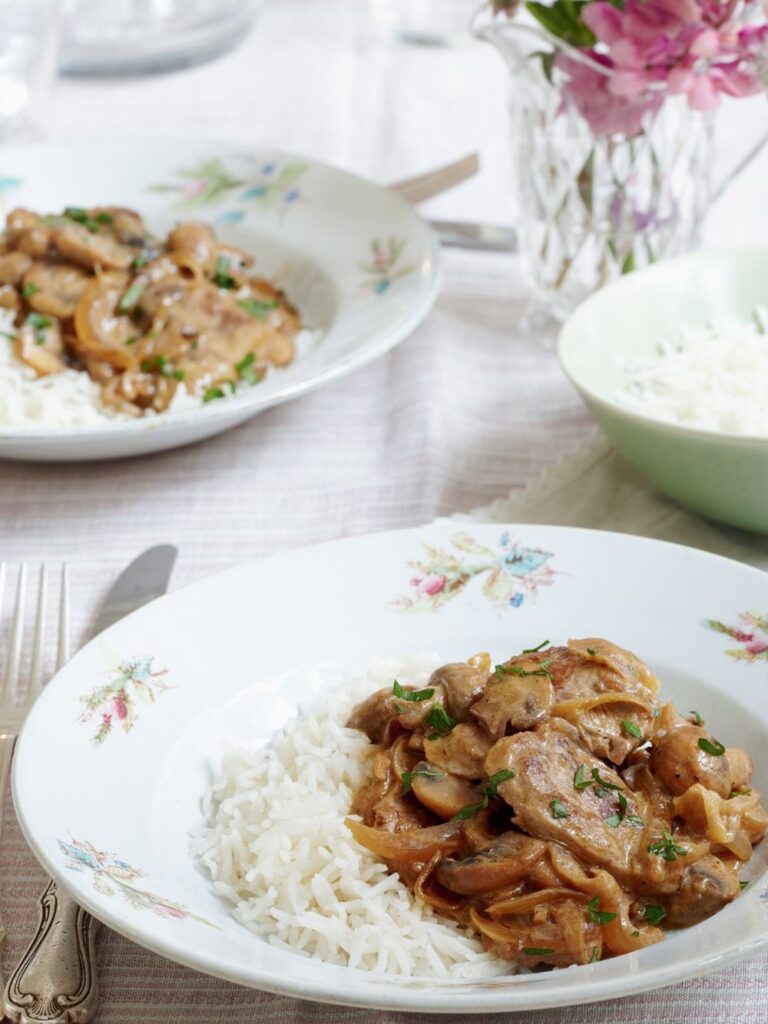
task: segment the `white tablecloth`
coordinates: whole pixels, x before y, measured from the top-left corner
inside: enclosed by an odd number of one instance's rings
[[[445,287],[433,313],[406,343],[373,366],[298,401],[270,411],[235,431],[185,450],[113,464],[57,465],[0,464],[0,529],[4,559],[68,559],[73,569],[75,631],[83,638],[99,599],[120,567],[152,542],[173,541],[181,550],[174,585],[265,553],[359,532],[410,525],[486,504],[523,484],[577,445],[590,429],[589,418],[549,351],[519,337],[516,325],[525,295],[515,257],[445,252]],[[212,135],[229,141],[264,143],[306,153],[386,182],[478,149],[484,161],[482,177],[427,205],[426,211],[445,216],[512,223],[506,114],[506,72],[496,53],[478,43],[447,51],[384,47],[370,36],[364,0],[271,0],[254,32],[236,52],[210,65],[160,77],[113,81],[67,80],[60,85],[50,134],[58,138],[133,136]],[[101,942],[102,1024],[164,1019],[170,1022],[363,1021],[372,1015],[262,996],[174,967],[108,933]],[[751,964],[720,976],[634,1001],[527,1016],[530,1023],[674,1024],[695,1019],[702,1024],[762,1024],[768,992],[764,971]],[[3,961],[7,971],[33,929],[33,898],[42,876],[24,847],[8,811],[0,858],[0,903],[9,934]],[[711,239],[765,238],[768,216],[763,184],[768,167],[767,154],[722,201],[710,220]],[[764,100],[730,104],[721,125],[728,159],[767,126]],[[383,1013],[377,1024],[397,1018]]]

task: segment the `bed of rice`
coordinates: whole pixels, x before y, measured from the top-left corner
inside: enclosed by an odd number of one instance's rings
[[[41,377],[17,358],[13,346],[14,326],[12,313],[0,309],[0,428],[15,428],[19,429],[99,426],[109,422],[134,421],[134,417],[114,410],[102,402],[99,385],[84,371],[71,369]],[[178,387],[168,412],[174,412],[203,407],[202,399],[189,394],[184,387]],[[299,332],[296,339],[297,355],[301,354],[316,343],[319,332],[306,329]]]
[[[229,750],[224,753],[220,776],[204,798],[209,827],[192,845],[210,874],[215,890],[232,905],[236,919],[272,944],[335,964],[408,976],[474,978],[510,973],[510,965],[483,951],[479,942],[417,902],[397,876],[354,840],[344,824],[355,789],[366,777],[374,748],[363,734],[343,726],[354,703],[396,678],[405,684],[424,685],[437,661],[419,656],[399,663],[379,663],[363,677],[345,681],[339,689],[322,695],[311,709],[301,712],[267,747],[257,751]]]

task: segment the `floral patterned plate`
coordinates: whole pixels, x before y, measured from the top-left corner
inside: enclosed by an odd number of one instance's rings
[[[130,938],[178,962],[242,984],[327,1002],[446,1013],[525,1010],[629,995],[714,970],[768,947],[768,847],[760,846],[744,874],[751,882],[735,901],[701,926],[669,933],[661,944],[613,960],[551,972],[478,980],[417,980],[332,966],[268,944],[234,920],[190,855],[190,836],[202,826],[201,796],[218,769],[225,744],[262,745],[314,694],[381,656],[399,657],[421,650],[451,661],[487,649],[495,660],[547,638],[558,644],[571,636],[603,635],[643,655],[680,709],[697,708],[722,742],[745,747],[755,758],[755,786],[768,793],[768,576],[757,570],[691,549],[623,535],[552,527],[438,525],[345,540],[249,563],[168,595],[122,620],[80,651],[43,692],[20,737],[14,763],[14,794],[19,818],[31,846],[46,870],[98,918]]]
[[[438,246],[429,228],[409,204],[387,189],[316,161],[258,147],[203,140],[122,139],[7,148],[0,159],[0,220],[14,205],[51,213],[69,206],[122,205],[137,208],[155,233],[164,233],[179,219],[210,222],[220,237],[256,255],[258,271],[281,285],[299,310],[303,323],[312,329],[309,342],[288,368],[270,371],[264,381],[233,396],[195,408],[140,420],[117,419],[93,426],[50,429],[0,427],[0,457],[34,460],[80,460],[122,457],[177,447],[219,433],[271,406],[297,396],[365,365],[404,339],[431,309],[439,287]]]

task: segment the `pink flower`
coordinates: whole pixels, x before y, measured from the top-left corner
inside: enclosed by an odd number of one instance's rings
[[[436,574],[429,574],[422,577],[417,577],[412,580],[413,585],[419,594],[430,596],[434,596],[443,590],[447,582],[447,576]]]
[[[119,720],[124,720],[127,716],[127,707],[125,702],[121,697],[117,696],[112,700],[111,705],[114,713]]]
[[[768,640],[756,638],[745,644],[745,648],[748,653],[757,655],[768,651]]]
[[[564,100],[572,102],[581,115],[587,122],[595,135],[623,134],[629,137],[636,135],[642,130],[644,118],[649,114],[655,114],[659,108],[663,98],[660,93],[651,93],[625,77],[617,77],[618,96],[612,89],[613,74],[604,74],[595,68],[560,54],[555,65],[569,76],[562,89]],[[597,63],[610,68],[609,59],[595,51],[588,51],[588,55]]]
[[[183,187],[182,194],[186,197],[191,198],[201,194],[206,190],[207,184],[205,180],[193,180]]]

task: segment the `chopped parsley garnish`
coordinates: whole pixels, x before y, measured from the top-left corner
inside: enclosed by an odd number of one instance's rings
[[[498,799],[497,789],[500,784],[508,779],[513,778],[515,773],[509,770],[502,770],[489,777],[488,781],[483,788],[483,794],[482,798],[479,802],[465,806],[454,816],[453,820],[465,820],[474,816],[478,811],[483,810],[487,807],[491,799]]]
[[[110,214],[102,213],[92,217],[85,209],[76,207],[67,207],[64,211],[64,217],[85,227],[89,232],[94,233],[98,230],[100,224],[111,223],[112,217]]]
[[[126,290],[120,300],[117,307],[117,311],[122,314],[129,313],[137,304],[144,290],[144,284],[139,281],[134,281]]]
[[[239,300],[239,306],[252,316],[261,321],[266,320],[269,311],[277,307],[278,303],[277,300],[260,300],[253,298]]]
[[[554,953],[554,949],[547,947],[523,947],[523,953],[527,956],[533,957],[550,955]]]
[[[227,257],[220,255],[217,259],[214,269],[212,280],[217,287],[228,290],[233,289],[237,287],[237,281],[229,272],[230,262]]]
[[[646,905],[643,909],[642,914],[643,918],[649,925],[654,926],[667,916],[666,912],[660,905]]]
[[[164,355],[156,355],[158,356],[143,360],[140,367],[143,372],[156,372],[165,377],[183,381],[185,375],[183,370],[173,370],[167,359]]]
[[[28,298],[39,292],[40,288],[35,284],[30,282],[24,285],[21,290],[21,294],[23,298]]]
[[[588,963],[594,963],[599,961],[600,957],[600,947],[595,946],[589,959]]]
[[[638,937],[640,934],[641,933],[637,930],[635,930],[631,933],[632,937]]]
[[[732,799],[741,796],[750,795],[752,791],[750,787],[747,787],[741,790],[732,790],[729,794],[728,799]]]
[[[137,334],[126,339],[125,342],[126,345],[132,345],[139,341],[139,337]]]
[[[138,270],[145,266],[148,261],[146,257],[140,254],[133,258],[131,263],[131,267]]]
[[[705,738],[700,738],[698,741],[698,747],[707,753],[713,756],[721,756],[725,754],[726,747],[716,740],[711,741]]]
[[[503,769],[488,778],[488,782],[485,788],[488,795],[491,799],[497,798],[497,790],[499,785],[503,782],[515,777],[514,771]]]
[[[579,764],[574,775],[574,779],[573,783],[576,790],[583,790],[592,785],[592,780],[586,778],[585,771],[585,767],[583,764]]]
[[[552,675],[548,668],[550,663],[549,659],[538,663],[538,668],[533,670],[525,670],[521,664],[501,664],[495,666],[495,674],[499,677],[506,675],[513,675],[521,677],[542,676],[552,679]]]
[[[668,862],[673,862],[677,856],[684,857],[689,853],[687,849],[675,844],[672,834],[664,830],[662,839],[655,843],[649,844],[647,851],[661,857]]]
[[[220,387],[209,387],[203,392],[202,401],[205,403],[225,397],[225,391]]]
[[[626,798],[623,793],[618,792],[617,797],[619,804],[619,812],[612,815],[609,818],[605,819],[605,824],[609,825],[609,827],[618,827],[625,819],[628,803]]]
[[[447,735],[454,727],[457,723],[447,713],[441,704],[437,704],[431,710],[427,718],[427,723],[431,726],[434,731],[428,738],[432,739]]]
[[[441,778],[445,776],[446,772],[430,766],[422,769],[416,769],[412,771],[403,771],[402,776],[402,794],[404,795],[411,791],[412,780],[414,777]]]
[[[558,799],[553,799],[549,805],[551,814],[554,819],[561,819],[570,817],[570,813],[566,807]]]
[[[692,709],[688,713],[693,717],[695,725],[700,726],[703,724],[704,720],[700,713],[696,710]]]
[[[427,688],[420,690],[405,690],[397,680],[394,680],[392,691],[395,696],[407,702],[421,702],[429,699],[433,696],[435,692],[434,688]]]
[[[587,907],[589,919],[594,923],[601,924],[608,923],[616,918],[618,914],[614,912],[603,911],[599,910],[600,896],[596,895],[588,902]]]
[[[484,794],[482,800],[474,804],[467,805],[459,810],[453,817],[452,820],[466,820],[474,816],[479,811],[485,809],[488,805],[488,799],[487,794]]]
[[[35,343],[39,346],[45,345],[46,340],[46,329],[53,325],[53,320],[36,312],[31,312],[27,315],[25,323],[35,329]]]
[[[645,821],[641,816],[632,814],[634,815],[627,815],[624,820],[635,827],[645,827]]]
[[[629,735],[638,739],[642,739],[643,735],[641,730],[635,723],[628,720],[623,720],[621,723],[622,730]]]
[[[258,369],[254,366],[255,360],[255,354],[251,351],[239,362],[234,365],[239,379],[249,384],[255,384],[259,382],[260,378]]]
[[[586,647],[587,654],[591,656],[596,656],[597,651],[593,648],[588,647],[587,649]]]
[[[742,880],[739,882],[740,888],[742,891],[748,887],[750,883],[748,880]]]
[[[601,776],[598,768],[593,768],[591,774],[593,779],[602,789],[607,790],[619,791],[621,788],[620,786],[609,782]]]
[[[549,646],[550,642],[549,639],[541,642],[538,646],[527,649],[523,649],[522,653],[527,654],[540,652],[545,647]]]

